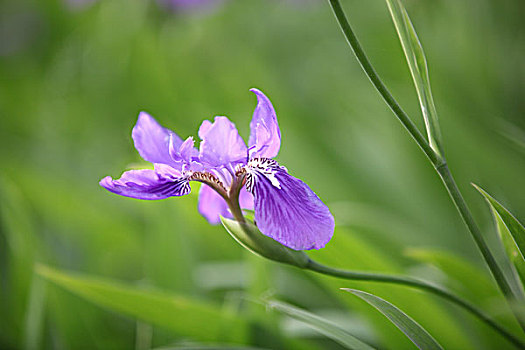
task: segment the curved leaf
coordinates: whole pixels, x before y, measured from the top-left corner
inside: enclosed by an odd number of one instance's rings
[[[152,290],[145,291],[131,285],[126,285],[113,281],[64,273],[46,266],[40,265],[36,267],[37,273],[48,281],[67,290],[72,293],[94,303],[107,308],[154,324],[181,335],[187,336],[202,341],[232,341],[243,342],[247,333],[247,323],[237,315],[225,312],[214,306],[176,295],[172,295]]]
[[[303,268],[308,264],[309,257],[302,251],[297,251],[287,247],[269,237],[262,234],[254,224],[248,221],[244,223],[240,223],[235,220],[228,219],[221,216],[221,222],[227,231],[238,243],[251,252],[255,254],[269,259]]]
[[[497,288],[486,273],[482,270],[468,261],[459,256],[446,251],[441,250],[418,248],[410,248],[405,251],[405,255],[420,262],[432,265],[444,272],[451,281],[453,287],[466,294],[469,298],[481,301],[492,298],[501,296]],[[469,279],[464,277],[469,275]]]
[[[420,349],[443,349],[439,343],[423,328],[415,321],[394,305],[372,294],[357,290],[343,288],[343,290],[347,291],[361,298],[381,312],[384,315],[398,328]]]
[[[459,349],[477,349],[476,343],[479,337],[471,338],[467,330],[473,326],[472,319],[466,318],[459,319],[451,314],[441,301],[427,294],[401,287],[385,288],[385,284],[347,281],[348,287],[356,289],[365,289],[374,294],[382,293],[390,301],[400,306],[409,314],[424,324],[430,332],[435,333],[439,332],[441,341],[446,348]],[[343,227],[337,227],[332,243],[322,250],[309,253],[313,260],[319,261],[325,265],[343,267],[341,268],[366,271],[378,271],[403,274],[402,261],[397,258],[394,249],[389,251],[378,249],[378,245],[373,245],[361,238],[358,231],[350,231]],[[379,330],[376,334],[381,344],[387,344],[389,348],[400,349],[409,348],[412,344],[409,339],[393,327],[388,327],[389,321],[380,314],[355,298],[348,298],[347,294],[337,293],[339,300],[352,309],[361,314]],[[317,276],[330,290],[338,290],[341,286],[341,280],[325,276]],[[419,306],[425,304],[425,309]]]
[[[268,350],[270,349],[264,348],[248,346],[228,345],[201,345],[197,344],[195,345],[184,345],[173,347],[164,347],[152,349],[153,350]]]
[[[489,204],[494,218],[499,236],[502,241],[509,258],[516,270],[520,278],[522,285],[525,285],[525,229],[521,223],[504,207],[485,191],[478,186],[474,184],[472,185],[482,194]]]
[[[285,303],[277,301],[268,301],[267,303],[270,307],[279,311],[293,318],[303,322],[315,329],[321,333],[349,349],[361,350],[372,350],[374,348],[363,342],[338,326],[329,321],[309,312]]]
[[[441,137],[439,127],[437,114],[432,95],[430,84],[426,58],[421,44],[405,8],[400,0],[386,0],[391,16],[400,40],[414,83],[420,104],[430,145],[439,154],[441,154]]]

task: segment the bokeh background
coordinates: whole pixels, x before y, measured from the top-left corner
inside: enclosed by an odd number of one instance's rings
[[[332,209],[338,225],[333,241],[323,250],[311,255],[334,266],[375,271],[403,272],[440,282],[466,296],[516,330],[470,238],[432,167],[374,90],[347,47],[327,3],[320,0],[227,0],[199,6],[179,7],[146,0],[56,1],[48,0],[2,0],[0,10],[0,349],[142,349],[193,344],[224,343],[226,338],[193,337],[129,317],[94,304],[43,280],[33,272],[36,264],[119,281],[138,288],[156,288],[236,311],[252,330],[239,344],[272,349],[340,349],[339,345],[304,325],[262,307],[256,300],[268,295],[325,316],[379,348],[411,348],[412,344],[380,314],[339,287],[359,287],[395,303],[425,327],[447,349],[505,348],[505,341],[462,311],[435,297],[401,287],[334,280],[279,265],[248,254],[219,226],[210,226],[196,211],[198,185],[188,197],[152,202],[129,199],[110,194],[97,185],[105,175],[119,176],[124,169],[143,165],[129,135],[139,111],[145,110],[183,137],[196,134],[200,121],[224,114],[235,122],[245,140],[256,99],[248,90],[256,86],[269,96],[277,111],[283,139],[278,160],[296,176],[307,182]],[[404,1],[425,49],[449,164],[486,236],[499,248],[489,209],[469,182],[480,184],[523,221],[525,214],[525,34],[523,1],[470,0]],[[342,2],[371,60],[396,97],[421,128],[422,122],[410,75],[384,1],[347,1]],[[203,334],[214,320],[201,325]]]

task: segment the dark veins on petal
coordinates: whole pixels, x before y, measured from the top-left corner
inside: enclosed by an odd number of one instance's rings
[[[293,249],[299,250],[320,249],[331,239],[334,229],[334,220],[328,208],[304,182],[288,174],[283,168],[279,167],[273,173],[274,180],[258,172],[252,175],[253,187],[253,193],[255,197],[255,219],[260,230],[264,234]],[[275,179],[278,183],[280,188],[275,186]]]

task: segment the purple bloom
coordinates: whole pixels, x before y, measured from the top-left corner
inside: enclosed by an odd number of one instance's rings
[[[96,0],[65,0],[66,5],[67,5],[70,10],[79,10],[84,9],[88,7],[93,4]]]
[[[160,6],[172,11],[177,12],[187,12],[196,11],[201,12],[211,10],[218,6],[224,0],[157,0]]]
[[[159,6],[167,10],[174,12],[182,12],[186,13],[193,12],[199,12],[199,13],[211,11],[220,5],[224,0],[156,0]],[[98,0],[63,0],[68,8],[72,10],[79,10],[84,9],[88,7]]]
[[[258,100],[250,125],[251,133],[247,147],[233,123],[226,117],[215,117],[213,122],[206,120],[202,123],[198,133],[201,140],[198,151],[194,146],[194,141],[191,136],[184,141],[172,131],[163,127],[147,113],[141,112],[132,133],[135,146],[142,158],[154,164],[154,170],[133,170],[123,173],[120,179],[115,180],[108,176],[100,181],[100,185],[112,192],[127,197],[150,200],[186,195],[191,191],[189,181],[203,182],[199,195],[198,210],[211,224],[220,222],[220,216],[229,217],[239,208],[254,209],[256,224],[261,232],[286,246],[296,250],[320,249],[331,239],[334,229],[334,220],[328,208],[304,182],[290,175],[287,170],[272,159],[279,153],[281,137],[274,108],[268,98],[260,90],[252,89]]]

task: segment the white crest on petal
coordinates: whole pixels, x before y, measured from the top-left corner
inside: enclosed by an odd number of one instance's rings
[[[272,159],[268,158],[251,158],[248,162],[244,168],[246,171],[246,188],[250,193],[254,194],[255,186],[255,181],[262,176],[269,180],[272,185],[277,188],[281,190],[281,186],[276,176],[277,171],[285,169],[284,167],[280,166],[278,162]]]

